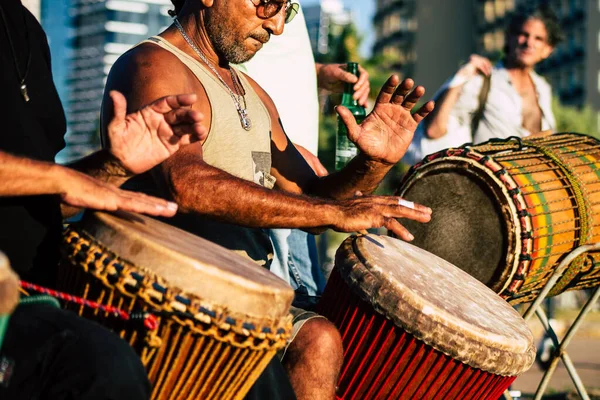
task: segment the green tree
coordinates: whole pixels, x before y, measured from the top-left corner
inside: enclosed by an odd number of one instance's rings
[[[598,130],[596,113],[589,105],[581,108],[563,105],[559,102],[557,98],[554,97],[552,105],[553,112],[555,116],[557,128],[556,132],[573,132],[587,134],[595,137],[600,138]]]

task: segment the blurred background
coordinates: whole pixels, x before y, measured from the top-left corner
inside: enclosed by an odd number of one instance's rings
[[[554,110],[559,132],[572,131],[597,136],[600,129],[600,2],[595,0],[377,0],[301,0],[316,61],[324,63],[358,61],[369,71],[373,98],[391,73],[413,78],[417,83],[426,87],[430,96],[475,52],[496,61],[501,58],[504,45],[504,29],[506,20],[517,7],[548,3],[560,18],[567,39],[536,70],[551,83],[554,93]],[[67,113],[68,128],[66,147],[56,159],[62,163],[82,157],[99,148],[98,126],[100,105],[107,74],[115,60],[132,46],[144,39],[161,31],[172,23],[168,13],[172,6],[169,0],[22,0],[40,21],[47,33],[52,55],[54,80]],[[600,314],[597,310],[588,317],[572,346],[572,356],[585,384],[597,395],[593,388],[600,388]],[[330,172],[334,170],[336,122],[333,108],[341,99],[323,92],[320,97],[322,112],[320,123],[319,157]],[[585,292],[568,292],[558,297],[554,323],[560,333],[575,316],[574,309],[586,299]],[[555,399],[572,398],[573,387],[564,368],[560,366],[549,388]],[[346,235],[328,233],[320,239],[321,256],[326,269],[336,248]],[[518,380],[514,387],[525,394],[534,392],[541,375],[539,368],[535,366]],[[389,175],[378,192],[386,194],[393,193],[408,166],[400,164]],[[535,320],[531,325],[538,338],[542,335],[541,327]]]

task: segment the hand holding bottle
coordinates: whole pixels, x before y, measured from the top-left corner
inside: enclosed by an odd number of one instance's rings
[[[355,145],[348,138],[346,123],[338,117],[338,125],[336,141],[336,161],[335,166],[336,170],[342,169],[350,160],[356,156],[358,151]],[[355,97],[353,81],[345,84],[345,88],[343,93],[341,105],[345,107],[352,115],[356,124],[360,124],[366,116],[366,112],[364,107],[360,105],[358,101]],[[353,76],[358,80],[360,79],[358,65],[357,63],[349,62],[346,67],[347,73]]]
[[[390,165],[397,163],[406,152],[411,142],[418,123],[434,109],[434,101],[429,101],[416,112],[411,114],[412,109],[425,93],[425,89],[421,86],[414,87],[414,81],[406,78],[401,84],[398,75],[392,75],[384,85],[377,98],[373,111],[360,124],[355,120],[352,112],[347,107],[341,106],[335,108],[348,131],[348,138],[357,146],[359,150],[372,160]]]

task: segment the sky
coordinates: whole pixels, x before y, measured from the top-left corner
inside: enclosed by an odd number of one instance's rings
[[[375,0],[343,0],[345,7],[352,10],[358,30],[363,37],[363,41],[360,48],[361,56],[368,57],[371,55],[371,51],[375,37],[372,25],[372,19],[375,12]],[[300,3],[304,6],[320,3],[320,0],[300,0]]]

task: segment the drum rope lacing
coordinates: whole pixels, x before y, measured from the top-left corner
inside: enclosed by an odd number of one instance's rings
[[[155,315],[145,312],[134,312],[130,313],[116,307],[108,306],[76,296],[24,281],[19,281],[22,288],[30,290],[57,298],[64,301],[73,303],[110,314],[122,320],[131,322],[142,321],[144,326],[149,330],[156,330],[158,327],[158,321]]]
[[[567,181],[573,194],[567,197],[577,205],[557,211],[575,210],[576,215],[572,220],[551,224],[552,226],[574,221],[579,224],[573,230],[577,234],[575,245],[582,245],[594,238],[594,228],[599,225],[593,223],[593,206],[600,203],[591,203],[588,196],[600,190],[588,190],[586,185],[593,184],[594,180],[583,179],[584,175],[598,174],[598,169],[593,167],[599,162],[576,162],[583,156],[589,155],[586,147],[584,152],[579,146],[588,145],[595,149],[600,147],[597,140],[581,134],[573,133],[567,133],[559,135],[525,140],[515,137],[494,140],[475,146],[469,143],[457,148],[446,149],[425,157],[422,161],[414,165],[404,178],[400,187],[406,186],[420,168],[431,162],[447,157],[465,157],[486,166],[499,179],[504,183],[513,202],[517,206],[518,216],[521,222],[523,249],[534,239],[539,239],[534,233],[542,228],[527,227],[526,220],[546,213],[530,212],[533,208],[540,206],[545,207],[554,201],[543,202],[531,208],[519,197],[548,192],[548,190],[520,190],[524,187],[536,187],[532,184],[521,186],[506,176],[519,175],[506,171],[522,169],[527,166],[548,164],[548,161],[531,163],[512,167],[504,165],[505,161],[526,158],[540,158],[540,153],[556,163],[555,171],[561,171],[564,176],[552,181]],[[532,261],[564,254],[560,252],[534,258],[527,254],[520,254],[520,263],[511,285],[500,295],[512,297],[519,289],[529,266]],[[574,261],[550,293],[558,294],[566,287],[577,272],[584,260],[580,259]],[[578,171],[579,167],[591,167],[591,171]],[[524,156],[515,155],[509,151],[515,151]],[[535,170],[526,173],[535,173],[539,171]],[[551,190],[566,189],[563,187]],[[536,186],[543,182],[535,182]],[[537,250],[548,249],[549,246]]]
[[[100,280],[105,286],[124,294],[130,296],[134,293],[147,304],[155,308],[152,313],[157,316],[173,316],[178,323],[187,327],[197,333],[210,335],[210,330],[221,339],[233,343],[231,338],[221,338],[220,331],[225,330],[230,332],[232,338],[241,334],[252,347],[254,339],[260,339],[265,341],[258,347],[271,346],[281,348],[286,345],[291,329],[291,316],[285,318],[271,326],[260,326],[256,323],[232,317],[226,308],[217,307],[211,308],[197,304],[200,298],[188,298],[185,293],[169,288],[167,284],[149,271],[131,264],[95,241],[84,232],[77,231],[71,227],[66,230],[64,237],[65,242],[71,250],[67,256],[73,259],[96,279]],[[195,324],[194,321],[212,325],[211,329],[203,329]]]

